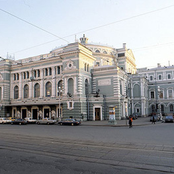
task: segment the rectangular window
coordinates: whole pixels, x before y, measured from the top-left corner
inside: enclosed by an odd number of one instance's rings
[[[125,55],[125,53],[120,53],[119,52],[118,57],[124,57]]]
[[[159,75],[158,78],[160,80],[162,80],[162,75]]]
[[[167,79],[171,79],[171,74],[168,74],[167,77]]]
[[[154,99],[154,91],[151,91],[151,98]]]
[[[153,79],[153,76],[150,76],[150,81],[154,80]]]
[[[172,98],[172,90],[170,90],[172,89],[168,90],[168,98]]]

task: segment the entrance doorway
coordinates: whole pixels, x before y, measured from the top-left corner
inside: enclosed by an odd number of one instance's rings
[[[44,109],[44,118],[49,118],[49,109]]]
[[[26,117],[26,109],[22,109],[22,119],[25,119]]]
[[[95,120],[98,121],[100,120],[100,108],[95,108]]]
[[[37,119],[37,109],[33,109],[32,111],[33,119]]]

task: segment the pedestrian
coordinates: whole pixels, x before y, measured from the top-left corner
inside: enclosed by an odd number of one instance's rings
[[[132,120],[133,122],[131,115],[129,118],[129,128],[133,127],[132,126]]]
[[[155,124],[155,118],[153,114],[152,123],[153,124]]]

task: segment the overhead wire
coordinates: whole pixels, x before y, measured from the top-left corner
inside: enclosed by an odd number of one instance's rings
[[[85,30],[69,35],[68,35],[64,37],[60,37],[46,30],[31,23],[19,17],[17,17],[17,16],[2,9],[0,9],[2,11],[20,20],[22,20],[22,21],[27,23],[50,34],[58,38],[58,39],[50,41],[37,45],[36,45],[32,47],[27,48],[14,52],[13,54],[24,51],[29,49],[36,48],[36,47],[44,45],[49,43],[54,42],[58,40],[63,40],[69,43],[65,38],[73,36],[79,34],[86,32],[87,32],[100,28],[115,24],[115,23],[119,23],[125,21],[136,18],[147,15],[148,14],[154,13],[158,11],[164,10],[169,8],[174,7],[174,3],[173,5],[168,6],[154,10],[147,12],[136,15],[126,18],[119,20],[109,23],[95,27]],[[170,44],[168,43],[167,43],[165,44]],[[140,49],[138,48],[137,48],[135,49]]]
[[[47,33],[60,39],[68,43],[70,42],[61,37],[57,36],[57,35],[50,32],[36,25],[31,23],[32,22],[28,22],[28,21],[21,18],[7,11],[0,8],[1,11],[10,15],[28,24],[43,31]]]

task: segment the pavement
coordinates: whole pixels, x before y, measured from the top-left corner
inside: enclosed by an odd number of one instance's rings
[[[100,121],[82,121],[82,125],[87,126],[107,126],[122,127],[128,127],[129,125],[129,120],[116,120],[114,124],[114,122],[110,122],[109,120],[104,120]],[[151,122],[150,121],[150,117],[138,117],[138,119],[134,120],[133,121],[132,126],[137,126],[150,125],[153,123]],[[163,123],[160,121],[158,121],[154,124],[159,124]]]

